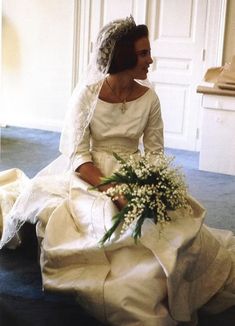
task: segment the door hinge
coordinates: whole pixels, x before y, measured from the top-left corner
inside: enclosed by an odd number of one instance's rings
[[[201,60],[204,61],[205,61],[206,51],[205,49],[202,49],[201,54]]]
[[[196,139],[199,139],[199,131],[200,131],[198,127],[196,130]]]
[[[91,40],[90,45],[90,53],[94,52],[93,51],[93,42]]]

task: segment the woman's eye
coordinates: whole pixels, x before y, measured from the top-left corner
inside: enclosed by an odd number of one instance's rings
[[[138,51],[137,54],[138,55],[142,57],[147,57],[145,56],[151,55],[151,50],[144,50],[142,51]]]

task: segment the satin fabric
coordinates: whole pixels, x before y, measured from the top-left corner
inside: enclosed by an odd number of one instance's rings
[[[6,243],[13,221],[20,220],[35,223],[41,251],[40,262],[44,290],[51,291],[71,292],[75,294],[79,303],[98,319],[110,325],[120,325],[173,326],[184,320],[196,326],[196,310],[204,306],[211,312],[218,312],[235,304],[235,241],[232,232],[212,229],[204,226],[205,210],[194,198],[187,196],[191,209],[182,209],[170,212],[171,222],[162,227],[147,219],[143,225],[141,238],[136,245],[131,235],[131,228],[121,235],[118,229],[110,241],[101,248],[99,241],[105,232],[112,224],[112,217],[117,211],[116,205],[105,195],[93,189],[75,173],[68,170],[69,158],[63,154],[29,182],[20,196],[16,193],[17,199],[15,203],[8,201],[11,207],[4,219],[2,243]],[[119,166],[111,153],[112,148],[125,157],[136,152],[136,144],[124,151],[126,140],[128,144],[129,135],[127,130],[126,139],[111,133],[106,142],[110,145],[105,148],[104,142],[96,142],[90,157],[105,175],[109,175]],[[146,148],[154,150],[155,130],[147,123],[152,128],[146,129]],[[80,146],[77,153],[77,159],[82,161],[87,155],[87,150]],[[89,137],[84,137],[84,147],[94,132],[95,120],[92,120],[93,128]],[[15,245],[19,244],[17,231],[10,244]],[[0,174],[0,182],[6,186],[4,175]],[[103,127],[112,128],[110,119],[109,124],[103,123]],[[18,182],[24,186],[24,180],[19,175]],[[142,110],[151,110],[138,102]],[[116,110],[116,115],[120,114],[123,119],[128,117]],[[101,106],[95,110],[99,117]],[[138,121],[135,131],[139,136]],[[10,174],[15,175],[15,170],[10,170]],[[113,123],[116,127],[117,119],[113,119]],[[5,202],[11,197],[5,196]],[[153,100],[148,105],[152,107]],[[129,125],[134,125],[131,119]]]
[[[233,305],[235,300],[234,267],[234,253],[235,243],[231,232],[227,231],[210,229],[202,225],[205,214],[204,210],[198,202],[189,197],[193,212],[182,210],[171,212],[172,222],[161,228],[153,224],[151,220],[146,220],[143,226],[142,238],[136,245],[131,237],[131,229],[121,236],[117,233],[110,243],[101,248],[98,243],[105,231],[112,224],[111,219],[117,209],[108,197],[96,191],[89,190],[89,185],[80,179],[74,174],[72,179],[71,197],[67,196],[65,191],[58,201],[39,209],[38,200],[31,203],[37,213],[37,230],[39,237],[43,239],[41,247],[41,265],[44,290],[72,292],[76,294],[79,303],[97,318],[111,325],[176,325],[178,321],[193,321],[197,309],[208,303],[206,307],[212,312],[218,312]],[[51,165],[51,172],[63,166],[65,158],[61,157]],[[108,160],[102,155],[104,161],[110,163],[112,159]],[[43,174],[40,179],[45,182]],[[48,197],[44,193],[44,200]]]

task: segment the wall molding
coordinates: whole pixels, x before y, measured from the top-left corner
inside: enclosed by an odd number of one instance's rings
[[[13,126],[18,127],[28,128],[44,130],[52,131],[57,132],[61,132],[64,122],[63,120],[47,119],[39,121],[37,118],[37,120],[31,119],[24,119],[20,120],[19,118],[15,119],[9,118],[6,123],[0,124],[1,127]]]
[[[87,66],[88,62],[88,58],[90,41],[90,29],[91,7],[91,0],[74,0],[74,17],[73,26],[74,24],[73,31],[73,50],[72,73],[72,90],[73,90],[80,78],[83,73],[83,69]]]
[[[219,65],[222,65],[224,53],[224,47],[225,35],[226,21],[227,15],[226,17],[227,11],[227,0],[222,0],[221,4],[221,8],[220,13],[221,11],[220,22],[219,40],[219,50],[217,56],[217,61]]]
[[[205,33],[206,33],[205,48],[206,52],[204,65],[206,71],[209,67],[221,66],[222,64],[224,45],[226,17],[227,0],[208,0],[207,7],[207,21]]]
[[[71,87],[72,87],[71,91],[73,90],[76,84],[78,78],[79,62],[79,29],[80,11],[81,9],[79,0],[74,0],[74,7],[73,26],[73,50],[72,57],[72,78]]]

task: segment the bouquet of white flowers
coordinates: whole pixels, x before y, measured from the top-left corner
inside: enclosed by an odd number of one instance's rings
[[[172,166],[173,157],[166,157],[163,153],[156,155],[150,155],[142,156],[138,155],[132,156],[126,161],[114,153],[115,158],[120,162],[120,168],[109,177],[102,179],[102,183],[98,186],[110,184],[113,185],[105,192],[114,201],[121,196],[125,197],[127,201],[127,205],[113,217],[113,225],[104,235],[100,242],[102,245],[109,239],[120,224],[121,226],[121,233],[125,232],[130,225],[134,225],[134,229],[132,235],[136,242],[141,235],[141,228],[143,223],[146,218],[152,219],[156,224],[170,222],[170,218],[166,212],[188,206],[186,197],[187,193],[187,189],[184,180],[183,175],[180,169]]]

